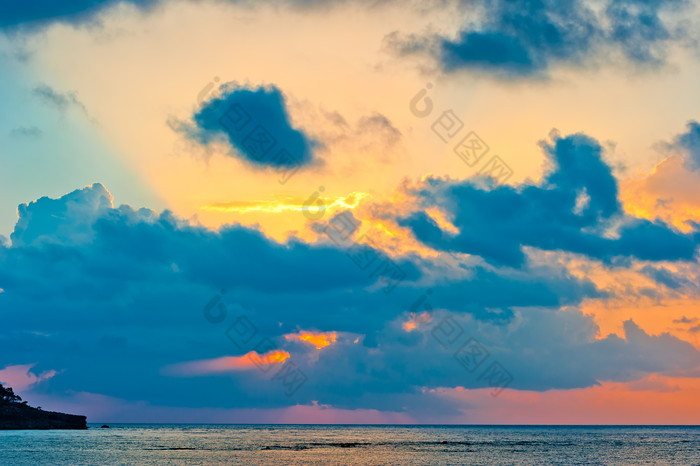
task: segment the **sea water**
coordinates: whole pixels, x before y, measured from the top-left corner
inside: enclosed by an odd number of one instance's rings
[[[679,464],[700,465],[700,427],[654,427],[624,426],[606,427],[576,426],[354,426],[302,425],[131,425],[121,424],[102,429],[95,425],[84,431],[0,431],[0,465],[66,464],[199,464],[206,465],[229,464],[469,464],[516,464],[520,465],[551,464]]]

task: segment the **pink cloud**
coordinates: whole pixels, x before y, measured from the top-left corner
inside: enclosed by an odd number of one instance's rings
[[[50,379],[58,373],[54,370],[46,371],[38,375],[34,374],[31,370],[37,363],[32,364],[7,366],[0,371],[0,383],[12,387],[14,391],[21,392],[29,388],[34,385]]]

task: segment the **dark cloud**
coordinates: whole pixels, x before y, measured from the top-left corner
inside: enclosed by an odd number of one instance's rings
[[[619,52],[631,62],[646,64],[663,63],[665,56],[665,44],[682,35],[661,19],[663,12],[677,9],[685,3],[681,1],[663,2],[640,0],[612,0],[603,4],[602,12],[591,2],[580,0],[498,0],[494,2],[463,2],[465,10],[469,12],[470,22],[453,38],[436,35],[419,36],[414,34],[403,37],[395,32],[386,37],[389,49],[401,56],[426,53],[434,57],[443,71],[450,72],[464,69],[479,70],[503,77],[542,76],[553,66],[558,64],[581,65],[599,53]]]
[[[271,339],[295,329],[298,321],[309,323],[318,315],[343,316],[358,323],[369,318],[368,328],[376,327],[369,303],[370,296],[389,297],[375,286],[378,279],[359,269],[344,251],[326,245],[312,246],[293,240],[283,245],[273,242],[257,231],[233,226],[215,232],[179,221],[167,212],[161,214],[145,209],[134,210],[127,206],[111,207],[111,195],[98,184],[57,199],[44,198],[19,207],[20,220],[12,236],[12,246],[0,248],[1,312],[15,314],[18,320],[0,330],[0,338],[14,349],[2,355],[0,364],[11,364],[13,359],[35,359],[66,368],[66,386],[78,384],[90,391],[105,392],[98,379],[130,374],[148,383],[139,390],[117,381],[111,394],[132,399],[155,396],[155,384],[163,388],[171,383],[167,378],[154,377],[165,364],[241,353],[224,334],[225,326],[215,328],[205,320],[201,308],[222,288],[226,288],[231,321],[234,314],[247,314]],[[243,375],[235,392],[256,394],[255,385],[265,378],[254,372],[251,381]],[[410,261],[396,259],[410,283],[420,274]],[[232,381],[227,376],[218,382],[219,400],[226,403]],[[271,385],[253,398],[270,398],[277,388]],[[340,304],[347,295],[365,296],[348,309],[350,299]],[[50,345],[52,355],[45,358],[35,351]],[[177,383],[192,389],[202,381],[184,380]],[[105,342],[115,342],[118,337],[120,348],[105,346]],[[35,345],[33,350],[16,339],[20,338]],[[229,402],[244,405],[246,398],[237,398]],[[36,338],[25,338],[28,332],[36,332]],[[271,298],[270,307],[259,305]]]
[[[664,44],[682,34],[671,26],[665,23],[662,18],[663,14],[683,7],[689,4],[684,0],[673,0],[669,1],[655,0],[611,0],[605,10],[605,16],[610,25],[608,40],[615,44],[619,44],[623,52],[630,60],[643,63],[662,63],[665,58]]]
[[[621,211],[616,181],[609,166],[602,160],[602,148],[596,141],[582,134],[561,138],[556,136],[552,144],[542,144],[552,166],[539,184],[525,184],[516,188],[510,186],[488,187],[473,180],[453,181],[433,178],[427,180],[420,186],[411,190],[420,200],[420,209],[400,221],[402,225],[409,227],[420,241],[437,250],[475,254],[495,264],[519,267],[525,263],[524,246],[542,249],[570,252],[609,262],[619,257],[653,261],[670,260],[695,260],[696,242],[692,235],[686,235],[665,224],[627,216]],[[425,213],[425,209],[436,206],[445,209],[460,233],[453,234],[440,228],[436,222]]]
[[[407,276],[390,295],[384,292],[379,278],[358,268],[345,251],[331,244],[310,245],[293,239],[281,245],[255,230],[231,225],[215,232],[177,219],[169,213],[111,205],[112,195],[99,183],[56,199],[43,198],[19,207],[19,219],[9,245],[0,246],[0,312],[13,316],[0,332],[1,344],[13,350],[0,356],[0,365],[34,360],[63,372],[48,384],[56,391],[76,389],[134,400],[147,398],[155,403],[183,405],[174,393],[181,390],[199,391],[202,399],[223,406],[278,406],[288,403],[278,388],[257,371],[197,379],[167,377],[160,372],[163,367],[181,362],[246,353],[224,335],[236,316],[247,315],[261,333],[281,345],[288,345],[281,335],[301,329],[333,330],[354,336],[325,350],[320,361],[305,347],[289,347],[296,363],[315,380],[300,401],[341,402],[362,388],[365,378],[377,391],[355,401],[355,408],[366,402],[378,407],[394,395],[396,400],[414,393],[423,381],[413,372],[389,384],[375,368],[406,363],[412,351],[426,352],[428,359],[436,349],[397,328],[397,323],[423,291],[416,283],[432,265],[416,257],[398,256],[393,259]],[[468,279],[444,276],[433,287],[436,304],[474,321],[504,325],[513,320],[514,310],[520,306],[557,306],[575,304],[600,294],[590,282],[544,268],[502,273],[486,266],[470,270]],[[204,319],[203,306],[222,289],[227,290],[224,299],[229,319],[217,327]],[[442,384],[454,381],[452,360],[445,358],[430,381]],[[350,386],[344,394],[332,392],[337,385]],[[404,342],[385,354],[397,338]],[[363,343],[353,343],[359,335]]]
[[[655,267],[648,265],[643,267],[640,272],[659,283],[673,290],[680,290],[680,289],[693,286],[693,282],[689,280],[680,274],[676,274],[664,267]]]
[[[42,27],[57,22],[76,24],[86,23],[92,20],[105,9],[121,4],[129,4],[141,9],[149,9],[155,6],[173,0],[63,0],[59,1],[43,0],[31,0],[27,1],[6,1],[0,2],[0,28],[10,29]],[[303,10],[308,9],[331,8],[335,6],[351,3],[347,0],[270,0],[265,3],[288,5]],[[224,0],[230,3],[251,7],[257,6],[260,2],[255,0]],[[370,8],[392,2],[389,0],[368,0],[361,2]]]
[[[672,144],[668,145],[670,149],[678,151],[684,158],[684,162],[687,168],[693,171],[700,169],[700,124],[696,121],[690,121],[687,125],[687,131],[684,133],[677,136],[674,140]]]
[[[279,89],[274,86],[248,88],[231,83],[221,86],[221,94],[205,103],[194,115],[192,124],[177,123],[175,129],[182,132],[189,138],[201,144],[208,144],[215,141],[225,141],[230,147],[230,155],[244,160],[256,166],[267,166],[279,168],[305,166],[315,161],[313,151],[319,144],[302,131],[293,127],[288,114],[285,97]]]
[[[671,376],[691,372],[700,363],[700,353],[690,344],[667,334],[652,336],[643,331],[632,320],[624,323],[624,338],[612,335],[596,339],[597,328],[592,318],[574,310],[556,311],[539,308],[529,308],[518,311],[518,320],[508,325],[477,323],[465,315],[447,314],[441,311],[434,313],[434,322],[408,334],[395,325],[387,325],[379,337],[377,349],[368,354],[363,346],[349,345],[332,347],[321,353],[314,371],[323,375],[315,380],[315,390],[333,394],[334,406],[353,408],[359,405],[398,411],[403,407],[430,402],[407,388],[446,386],[450,387],[487,388],[489,382],[478,377],[492,362],[499,362],[513,377],[511,388],[529,390],[570,389],[594,386],[604,381],[625,382],[639,379],[650,373],[660,373]],[[477,370],[469,371],[456,360],[454,354],[471,338],[476,339],[488,351],[489,359]],[[451,327],[459,335],[451,345],[446,339],[438,340],[434,332],[448,315],[458,327]],[[432,303],[436,308],[442,304],[438,301]],[[441,409],[432,404],[427,409]]]
[[[443,39],[439,45],[441,53],[440,60],[445,70],[450,71],[470,67],[494,70],[498,69],[514,74],[525,75],[534,73],[547,68],[551,62],[565,60],[579,63],[599,33],[596,28],[595,16],[578,1],[521,1],[501,0],[482,6],[487,15],[480,31],[463,30],[456,40]]]
[[[687,36],[679,22],[669,18],[677,17],[690,2],[683,0],[660,1],[654,0],[606,0],[601,3],[587,0],[499,0],[492,2],[478,0],[459,3],[468,21],[454,37],[435,34],[422,35],[418,34],[401,35],[397,32],[388,35],[386,43],[396,55],[428,54],[434,58],[443,71],[452,72],[465,69],[482,71],[502,77],[545,76],[550,68],[559,64],[580,66],[600,55],[622,55],[628,62],[655,66],[665,62],[667,45]],[[76,0],[61,2],[40,0],[31,3],[5,2],[0,7],[0,28],[32,28],[56,22],[79,24],[89,20],[106,8],[123,2],[145,10],[167,0]],[[288,0],[273,2],[300,9],[329,9],[349,2],[322,0]],[[446,3],[437,1],[426,4],[411,2],[408,7],[426,13],[446,8]],[[390,0],[369,0],[361,3],[366,9],[396,2]],[[254,7],[258,3],[240,0],[229,1],[247,7]]]
[[[6,28],[15,29],[19,27],[28,28],[40,27],[55,22],[64,22],[77,24],[89,21],[97,13],[108,7],[121,3],[127,3],[143,8],[156,4],[160,0],[65,0],[61,1],[43,0],[32,0],[30,1],[10,1],[0,2],[0,28]]]
[[[256,230],[233,225],[214,231],[187,223],[166,212],[112,206],[112,196],[102,185],[97,184],[56,199],[43,198],[19,207],[19,219],[9,244],[0,246],[0,312],[6,324],[0,331],[0,345],[13,351],[0,354],[0,366],[31,360],[61,373],[35,390],[56,393],[77,390],[167,406],[271,407],[316,401],[343,407],[402,411],[404,406],[436,414],[449,408],[442,401],[422,396],[422,387],[452,386],[482,387],[487,383],[466,372],[452,356],[456,348],[445,349],[430,332],[449,314],[463,327],[464,337],[476,337],[515,377],[512,388],[540,390],[591,386],[601,380],[630,380],[652,372],[672,373],[689,370],[700,361],[694,348],[669,336],[651,337],[631,323],[626,324],[627,339],[609,336],[599,341],[594,320],[574,308],[585,299],[604,296],[590,281],[573,277],[564,268],[553,265],[527,265],[521,270],[464,265],[455,273],[434,273],[435,261],[411,256],[395,256],[394,260],[407,274],[390,295],[379,286],[381,280],[357,267],[344,251],[331,243],[307,244],[295,239],[282,244],[269,239]],[[235,345],[225,331],[241,316],[247,316],[259,333],[292,354],[292,360],[309,378],[308,384],[289,400],[268,375],[256,370],[198,377],[171,377],[162,369],[183,362],[246,354],[250,349]],[[305,343],[286,341],[282,335],[303,329],[338,332],[338,341],[319,352]],[[202,307],[222,290],[226,314],[222,324],[208,322]],[[605,215],[619,208],[594,190],[588,216]],[[400,326],[414,312],[426,309],[433,319],[410,333]],[[181,393],[198,393],[198,397],[181,397]],[[602,180],[601,193],[611,190]],[[418,281],[431,288],[428,295]]]

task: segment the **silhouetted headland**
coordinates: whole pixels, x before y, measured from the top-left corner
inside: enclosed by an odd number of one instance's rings
[[[86,420],[85,416],[75,415],[44,411],[39,408],[31,407],[17,395],[13,391],[11,387],[6,388],[0,383],[0,430],[23,429],[87,429]]]

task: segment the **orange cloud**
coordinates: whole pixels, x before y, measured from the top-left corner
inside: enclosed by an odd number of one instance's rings
[[[458,234],[459,230],[447,217],[438,207],[432,207],[425,210],[426,214],[430,216],[437,224],[442,230],[454,234]]]
[[[700,298],[695,287],[691,286],[677,289],[669,289],[643,273],[645,263],[641,263],[630,269],[617,268],[613,271],[606,265],[571,255],[563,255],[557,252],[539,251],[530,257],[531,261],[538,264],[553,263],[558,260],[571,275],[580,279],[592,281],[596,287],[607,293],[606,297],[585,299],[578,307],[584,314],[593,316],[595,323],[599,327],[598,338],[604,338],[610,333],[624,335],[623,322],[632,319],[645,331],[653,336],[666,332],[682,340],[687,341],[700,349],[700,332],[694,331],[689,322],[675,322],[685,317],[690,320],[700,317]],[[683,264],[668,262],[653,264],[691,283],[698,282],[699,276],[697,264]]]
[[[252,351],[243,356],[226,356],[213,359],[202,360],[186,362],[164,367],[163,372],[168,375],[177,376],[196,376],[239,371],[250,370],[265,364],[273,364],[282,363],[291,356],[288,352],[279,350],[272,350],[261,356],[256,352]]]
[[[320,332],[315,333],[307,331],[301,331],[298,333],[285,335],[285,339],[289,341],[294,339],[308,343],[316,347],[316,349],[321,349],[331,344],[336,342],[337,338],[336,332],[330,332],[326,333]]]
[[[428,323],[433,319],[430,313],[426,311],[419,314],[413,313],[409,313],[409,320],[403,323],[402,322],[402,327],[406,332],[410,332],[418,328],[421,324]]]
[[[622,182],[620,196],[626,211],[632,215],[653,220],[658,218],[672,225],[685,232],[691,231],[692,227],[687,221],[700,221],[700,197],[698,197],[700,182],[700,172],[687,171],[682,158],[678,155],[672,155],[655,166],[651,174],[642,177],[629,179]]]
[[[621,300],[614,302],[607,302],[600,300],[587,300],[581,307],[582,313],[592,315],[599,328],[599,338],[603,338],[612,332],[620,336],[624,333],[623,324],[626,320],[633,319],[646,332],[652,335],[667,333],[691,344],[700,350],[700,333],[695,329],[700,315],[700,299],[687,297],[674,298],[668,298],[661,302],[657,302],[650,299],[625,303]]]

